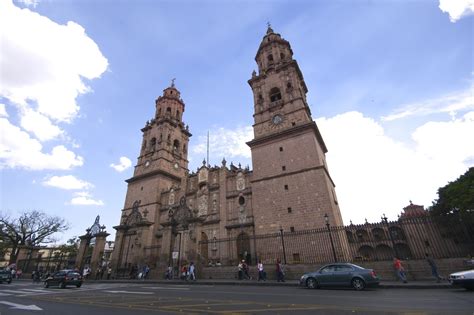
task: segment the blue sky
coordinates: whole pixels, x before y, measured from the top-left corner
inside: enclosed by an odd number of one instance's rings
[[[206,133],[210,132],[211,164],[219,164],[222,159],[251,166],[250,151],[244,143],[252,138],[253,108],[251,91],[247,82],[256,66],[254,57],[269,20],[274,30],[290,42],[309,89],[308,102],[329,150],[327,157],[345,223],[378,220],[384,211],[392,220],[410,201],[427,206],[436,198],[436,190],[474,166],[473,33],[473,1],[244,1],[110,1],[0,0],[0,123],[0,161],[1,173],[0,210],[17,216],[17,211],[36,209],[65,217],[73,227],[59,239],[82,234],[99,213],[109,232],[118,224],[126,192],[125,178],[131,178],[141,143],[141,128],[154,114],[154,101],[174,78],[186,105],[183,119],[192,132],[189,154],[191,170],[196,170],[205,156]]]

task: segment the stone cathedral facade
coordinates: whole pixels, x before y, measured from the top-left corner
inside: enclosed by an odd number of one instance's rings
[[[117,231],[112,266],[117,270],[128,268],[132,265],[145,263],[159,268],[184,261],[205,264],[211,259],[219,261],[223,264],[234,263],[235,259],[247,259],[253,261],[254,256],[261,256],[265,248],[256,248],[255,236],[283,231],[324,228],[326,223],[324,215],[328,215],[330,225],[343,226],[334,186],[324,157],[327,149],[306,100],[307,86],[289,43],[269,27],[259,47],[255,58],[258,68],[248,81],[254,95],[254,138],[248,144],[251,149],[253,169],[227,164],[224,159],[220,167],[210,167],[204,162],[195,174],[188,171],[188,150],[191,131],[183,121],[185,105],[178,90],[173,83],[157,98],[155,116],[142,127],[143,139],[133,177],[127,180],[128,187],[119,225],[115,227]],[[229,239],[225,247],[212,247],[207,241]],[[335,244],[342,258],[347,247],[347,240]]]

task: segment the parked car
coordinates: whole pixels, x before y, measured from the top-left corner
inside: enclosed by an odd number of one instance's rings
[[[64,288],[68,285],[74,285],[79,288],[83,284],[83,279],[79,272],[72,270],[61,270],[49,276],[44,280],[44,287],[47,288],[55,285],[60,288]]]
[[[354,288],[356,290],[362,290],[367,287],[372,286],[377,286],[379,283],[379,279],[375,272],[371,269],[366,269],[357,265],[349,263],[334,263],[322,267],[317,271],[304,274],[300,280],[300,285],[310,288],[329,287],[333,286],[350,287]]]
[[[0,283],[5,282],[7,282],[9,285],[12,281],[12,275],[10,270],[6,269],[0,269]]]
[[[458,272],[451,274],[450,273],[449,279],[450,283],[454,286],[459,286],[464,288],[468,290],[474,290],[474,270],[468,270],[464,271]]]

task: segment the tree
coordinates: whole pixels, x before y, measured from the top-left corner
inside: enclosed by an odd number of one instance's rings
[[[438,198],[429,209],[431,213],[450,235],[456,237],[458,240],[472,242],[474,241],[474,167],[471,167],[455,181],[449,183],[445,186],[438,189]]]
[[[20,249],[23,246],[35,246],[54,242],[53,234],[65,231],[69,228],[69,224],[62,218],[57,216],[52,216],[40,211],[32,210],[34,211],[24,212],[17,218],[12,217],[6,214],[0,212],[0,238],[11,253],[10,258],[10,263],[15,263]]]

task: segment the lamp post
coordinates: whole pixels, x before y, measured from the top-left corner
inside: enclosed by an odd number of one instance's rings
[[[283,252],[284,263],[286,266],[287,262],[286,257],[286,253],[284,241],[283,229],[281,225],[280,226],[280,234],[282,246]]]
[[[326,224],[326,225],[330,239],[330,241],[332,249],[333,254],[334,262],[337,262],[336,252],[335,249],[331,232],[330,227],[329,220],[329,216],[328,218],[327,212],[324,216],[324,217]]]
[[[390,230],[388,222],[388,219],[384,213],[383,216],[381,218],[383,223],[386,225],[388,232],[393,248],[395,255],[398,258],[400,258],[396,247],[395,244],[395,240],[394,242],[393,236]]]

